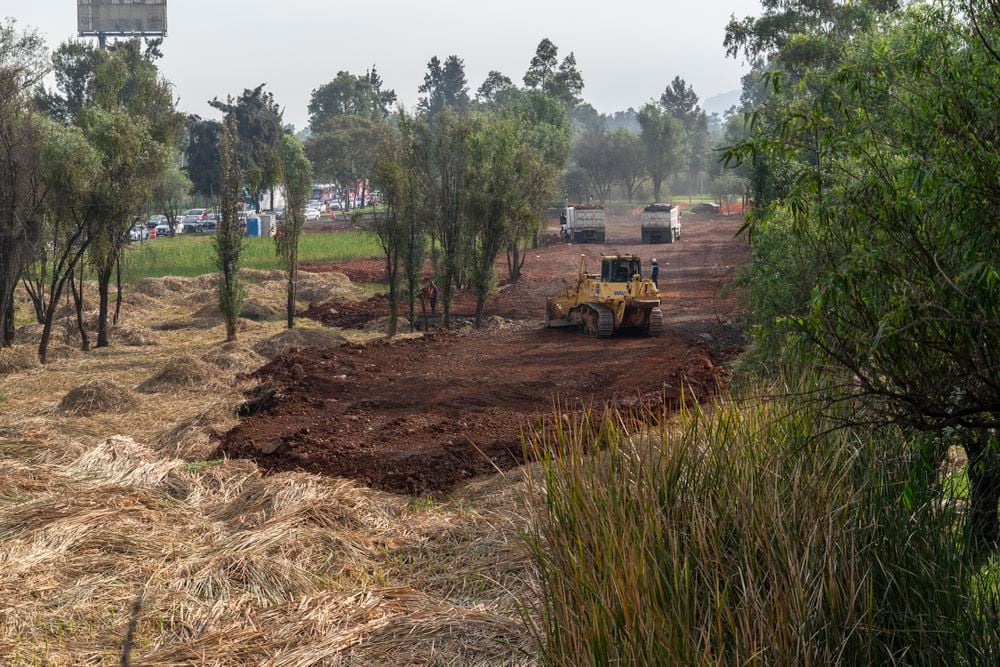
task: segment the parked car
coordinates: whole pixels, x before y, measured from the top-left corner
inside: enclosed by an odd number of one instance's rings
[[[149,229],[142,221],[136,221],[133,225],[129,232],[129,241],[141,241],[149,238]]]
[[[314,208],[305,208],[305,220],[310,221],[319,220],[321,216],[320,211]]]
[[[165,217],[161,216],[164,219],[155,226],[157,237],[163,236],[165,237],[174,235],[174,226],[170,224],[169,220]],[[181,233],[185,230],[183,225],[177,225],[177,233]]]
[[[342,204],[338,199],[334,199],[330,201],[329,207],[331,211],[337,211],[342,210]]]
[[[167,217],[163,215],[151,215],[146,222],[147,229],[152,229],[157,227],[161,223],[167,222]]]
[[[691,207],[690,212],[694,213],[698,213],[719,214],[720,210],[719,205],[713,203],[703,202]]]
[[[216,215],[213,213],[208,213],[202,221],[202,229],[205,231],[215,231],[218,223]]]

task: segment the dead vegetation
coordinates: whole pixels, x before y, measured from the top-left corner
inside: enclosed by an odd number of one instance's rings
[[[144,393],[169,392],[176,389],[198,387],[212,388],[219,386],[218,375],[215,368],[198,358],[187,355],[182,355],[168,361],[159,371],[138,385],[137,391]]]
[[[290,330],[285,330],[256,344],[253,351],[269,360],[273,359],[293,349],[307,348],[326,349],[342,345],[347,341],[342,334],[327,328],[309,328],[300,327]]]
[[[113,381],[100,379],[89,381],[70,390],[61,400],[58,407],[61,412],[65,414],[80,416],[89,416],[101,413],[122,413],[134,408],[137,398],[134,392]]]
[[[212,278],[147,280],[128,296],[126,326],[157,343],[129,346],[121,335],[110,349],[57,357],[43,369],[34,366],[34,325],[21,332],[29,340],[0,356],[17,355],[29,369],[0,377],[0,663],[75,665],[118,663],[129,625],[134,623],[133,664],[298,665],[519,664],[532,662],[531,639],[512,600],[522,588],[526,554],[519,549],[518,486],[471,488],[445,503],[383,494],[347,481],[294,472],[263,476],[251,461],[218,459],[215,435],[233,427],[242,395],[229,387],[264,361],[255,347],[271,354],[291,346],[340,344],[344,339],[332,329],[283,330],[280,322],[248,323],[238,344],[223,345],[219,323],[159,329],[161,322],[190,322],[192,312],[210,301]],[[305,278],[315,290],[332,290],[321,279]],[[348,280],[330,282],[353,293]]]

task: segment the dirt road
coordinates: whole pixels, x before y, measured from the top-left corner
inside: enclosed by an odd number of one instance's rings
[[[303,350],[281,357],[257,372],[257,377],[279,389],[279,397],[261,412],[244,420],[224,437],[223,448],[228,455],[251,457],[267,470],[299,469],[352,478],[381,489],[409,493],[442,493],[464,479],[509,468],[522,462],[521,433],[558,401],[566,407],[674,401],[682,384],[707,397],[725,377],[725,363],[742,350],[742,338],[731,322],[738,296],[723,289],[748,252],[744,241],[733,238],[741,223],[738,219],[685,216],[681,240],[673,245],[639,246],[638,216],[614,218],[609,224],[606,246],[548,245],[530,253],[520,282],[496,295],[487,311],[511,320],[498,327],[465,333],[444,332],[413,340],[345,347],[323,352]],[[653,255],[658,259],[667,331],[658,339],[622,334],[610,339],[590,339],[568,329],[545,330],[541,324],[545,298],[573,276],[581,253],[596,267],[600,253],[631,252],[641,255],[645,266]],[[372,260],[339,264],[331,268],[353,275],[372,275]],[[462,294],[455,310],[469,315],[473,301]],[[373,299],[371,317],[384,316],[385,300]]]

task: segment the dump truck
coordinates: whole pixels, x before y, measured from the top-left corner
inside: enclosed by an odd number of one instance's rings
[[[677,206],[669,204],[653,204],[643,209],[641,231],[643,244],[672,243],[680,238],[681,225]]]
[[[633,254],[601,256],[601,273],[593,274],[586,272],[586,257],[581,254],[578,274],[574,283],[546,300],[545,327],[562,327],[579,326],[586,335],[606,338],[622,328],[636,328],[650,336],[660,336],[664,329],[660,295],[657,288],[649,278],[643,278],[641,259]]]
[[[585,206],[567,207],[561,219],[562,224],[561,233],[565,240],[574,243],[604,243],[606,234],[605,211],[603,207],[586,205]]]

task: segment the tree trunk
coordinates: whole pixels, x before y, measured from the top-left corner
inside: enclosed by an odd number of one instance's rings
[[[109,347],[108,324],[110,294],[111,270],[107,268],[102,267],[98,273],[99,303],[97,348]]]
[[[660,196],[662,181],[662,179],[653,179],[654,198],[654,202],[659,203],[660,201]]]
[[[83,306],[83,279],[84,263],[80,262],[79,282],[74,279],[72,271],[70,275],[71,289],[75,308],[78,330],[81,336],[81,351],[88,351],[90,348],[89,337],[86,331],[82,316]]]
[[[980,432],[973,435],[965,445],[968,458],[969,500],[970,504],[968,525],[971,542],[975,549],[991,548],[1000,543],[1000,516],[998,516],[998,504],[1000,504],[1000,452],[994,451],[991,445],[991,439],[988,432]]]
[[[119,324],[119,319],[123,296],[122,287],[121,258],[119,257],[115,264],[116,278],[116,294],[115,307],[113,319],[113,325],[116,326]]]
[[[486,299],[485,295],[477,295],[475,318],[475,328],[477,329],[481,328]]]
[[[297,278],[297,260],[293,259],[292,264],[289,268],[288,274],[287,297],[286,307],[287,313],[287,329],[293,329],[295,325],[296,282]]]
[[[0,325],[0,347],[8,347],[13,345],[15,333],[15,322],[14,299],[13,290],[7,298],[3,308],[2,325]]]

